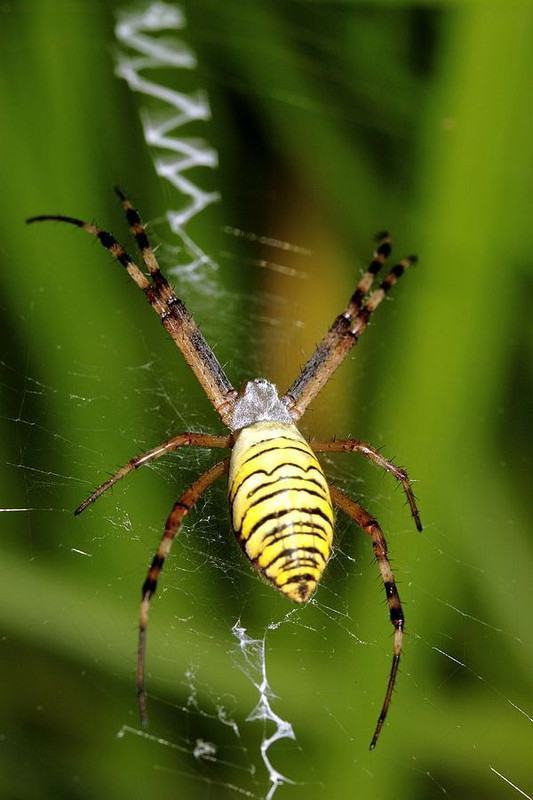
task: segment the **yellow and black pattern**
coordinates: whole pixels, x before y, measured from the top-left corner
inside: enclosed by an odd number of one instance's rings
[[[314,443],[314,452],[294,426],[365,330],[372,315],[408,267],[417,261],[413,255],[394,265],[376,289],[372,286],[391,252],[391,237],[386,231],[377,235],[377,246],[366,272],[361,276],[345,309],[335,320],[287,392],[280,399],[277,388],[263,377],[248,381],[239,392],[235,390],[182,300],[178,297],[161,272],[139,214],[121,190],[117,189],[129,226],[139,248],[145,269],[140,268],[113,235],[95,225],[74,217],[59,215],[32,216],[27,222],[58,221],[73,225],[96,237],[104,248],[123,266],[145,296],[188,363],[230,434],[219,436],[185,432],[129,460],[85,499],[74,512],[80,514],[124,476],[157,458],[184,446],[232,449],[232,456],[210,467],[182,495],[173,507],[142,588],[137,663],[137,689],[141,722],[146,722],[144,671],[147,621],[151,601],[164,563],[184,519],[206,489],[230,468],[229,497],[233,529],[248,558],[272,585],[296,603],[306,602],[316,589],[331,554],[333,535],[333,503],[350,517],[370,538],[384,585],[391,623],[394,627],[393,654],[385,696],[370,747],[374,749],[386,718],[399,669],[405,620],[389,558],[385,538],[376,519],[336,487],[329,488],[315,452],[358,452],[393,475],[404,489],[417,529],[422,530],[417,504],[407,473],[369,444],[353,438]]]
[[[307,601],[317,586],[331,553],[333,534],[333,510],[328,486],[322,469],[313,451],[294,425],[275,422],[258,422],[245,428],[237,435],[231,458],[229,485],[229,498],[232,527],[247,556],[268,581],[292,600],[301,603]]]

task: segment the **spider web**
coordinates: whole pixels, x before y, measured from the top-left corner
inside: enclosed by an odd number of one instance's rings
[[[155,170],[192,202],[182,212],[170,211],[167,218],[172,231],[180,237],[193,257],[188,264],[170,268],[169,272],[181,277],[195,276],[201,264],[217,265],[203,253],[185,230],[187,222],[211,203],[220,200],[219,192],[205,193],[184,176],[185,172],[199,165],[212,168],[217,166],[217,154],[201,139],[191,143],[183,138],[182,128],[193,121],[210,117],[209,102],[201,91],[196,96],[167,90],[158,83],[146,78],[146,72],[171,66],[180,69],[194,69],[197,60],[182,39],[154,39],[153,34],[162,30],[186,28],[186,20],[180,7],[158,2],[133,11],[126,10],[120,12],[115,32],[118,40],[128,49],[118,55],[117,74],[125,79],[132,90],[165,104],[158,111],[156,124],[153,112],[141,111],[146,142],[156,149]],[[270,748],[281,739],[296,740],[292,724],[276,712],[276,695],[269,683],[266,652],[268,634],[295,617],[295,611],[285,613],[278,622],[268,622],[259,639],[250,636],[239,618],[231,628],[238,645],[232,652],[232,662],[257,691],[257,703],[245,719],[245,723],[262,722],[262,738],[258,749],[270,784],[265,795],[266,800],[271,800],[282,785],[295,783],[274,765]],[[306,257],[311,254],[307,248],[225,225],[223,231],[225,235],[257,243],[280,255],[289,252]],[[306,273],[273,260],[255,259],[252,264],[292,277],[306,278]],[[193,757],[214,762],[219,758],[220,745],[201,740],[201,745],[194,748]],[[198,708],[197,668],[190,667],[186,673],[191,692],[187,704],[199,713],[208,713]],[[232,731],[238,742],[241,738],[239,727],[223,705],[217,705],[217,719]],[[126,725],[120,732],[152,737]],[[224,559],[216,559],[218,568],[227,575],[228,565]],[[233,784],[224,784],[238,793],[253,794]],[[255,777],[256,764],[243,768]],[[242,580],[240,565],[236,581]],[[239,766],[223,760],[224,766]],[[274,326],[278,322],[275,318],[269,320]]]
[[[350,525],[340,517],[337,546],[323,586],[307,608],[291,608],[253,573],[228,533],[225,487],[219,484],[202,499],[177,541],[152,605],[147,651],[148,729],[139,728],[133,702],[114,710],[114,758],[127,748],[152,762],[154,786],[160,775],[169,777],[195,797],[295,798],[337,794],[338,771],[348,770],[371,794],[379,767],[365,752],[383,696],[389,667],[390,643],[378,576],[366,541],[352,541]],[[46,576],[46,564],[64,563],[63,589],[87,621],[82,631],[73,630],[73,619],[46,586],[47,614],[32,609],[34,627],[54,621],[53,639],[67,657],[88,663],[86,674],[97,695],[113,697],[113,680],[129,675],[130,692],[134,692],[136,606],[130,601],[160,537],[166,510],[184,488],[213,461],[210,453],[192,450],[160,459],[118,487],[75,523],[70,509],[112,470],[108,454],[99,448],[102,430],[125,459],[182,430],[219,431],[204,399],[182,368],[177,382],[170,347],[160,352],[144,325],[138,332],[141,358],[122,361],[120,344],[104,333],[95,344],[95,361],[71,363],[66,380],[45,385],[32,365],[13,358],[2,362],[6,428],[9,432],[4,515],[17,520],[9,534]],[[196,92],[169,90],[168,70],[188,71],[188,86],[199,62],[187,39],[187,19],[180,6],[159,2],[120,8],[116,19],[116,72],[138,96],[147,148],[152,148],[155,171],[175,189],[165,220],[150,220],[149,229],[159,243],[158,256],[194,311],[199,308],[208,340],[216,343],[218,330],[231,331],[227,370],[235,384],[255,374],[275,375],[288,340],[306,326],[307,304],[292,299],[303,293],[315,269],[313,241],[288,241],[223,218],[217,229],[222,244],[209,252],[191,233],[196,217],[225,202],[217,190],[205,190],[206,172],[216,176],[218,157],[207,137],[188,137],[188,123],[207,122],[212,112],[199,75]],[[429,578],[413,580],[418,560],[430,553],[436,562],[451,560],[465,577],[481,569],[473,555],[457,553],[452,537],[430,518],[423,539],[415,533],[392,479],[371,477],[371,471],[335,456],[323,459],[332,480],[374,510],[388,534],[408,619],[422,606],[443,608],[444,628],[410,622],[398,688],[383,737],[393,737],[396,716],[410,711],[400,696],[425,709],[421,724],[429,725],[436,714],[445,737],[452,734],[439,697],[451,683],[457,691],[480,691],[499,720],[507,711],[523,720],[527,737],[533,717],[511,687],[502,687],[468,642],[480,639],[485,650],[522,651],[524,643],[514,633],[471,611],[475,600]],[[419,758],[415,749],[405,771],[416,774],[423,797],[461,796],[438,760]],[[532,791],[495,759],[493,745],[478,731],[471,747],[486,751],[485,764],[494,796],[530,796]],[[347,430],[343,409],[321,406],[305,420],[309,429],[328,435]],[[110,429],[111,408],[133,396],[143,398],[143,418],[125,417],[117,430]],[[328,765],[320,757],[306,727],[339,744],[336,764]],[[40,515],[53,515],[58,536],[44,546],[38,533]],[[79,417],[79,437],[66,439],[56,422],[63,415]],[[369,373],[368,360],[360,353],[351,364],[355,388]],[[509,590],[497,574],[485,575],[500,604],[509,600]],[[232,270],[246,271],[242,290],[227,289],[224,276]],[[430,660],[442,674],[439,686],[429,685],[421,666]],[[112,375],[99,372],[98,353],[115,353]],[[36,291],[28,305],[28,314],[47,300]],[[17,578],[17,559],[7,553],[5,568]],[[113,608],[108,630],[101,627],[102,609]],[[468,728],[469,720],[457,717],[454,725]],[[356,603],[350,587],[359,582]],[[46,592],[37,582],[34,595]],[[135,304],[130,292],[123,302]]]

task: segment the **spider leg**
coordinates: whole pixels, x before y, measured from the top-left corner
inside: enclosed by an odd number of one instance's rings
[[[417,257],[413,255],[405,258],[392,267],[389,273],[381,283],[378,289],[374,290],[370,295],[355,318],[350,330],[350,333],[356,342],[365,329],[371,316],[379,305],[383,301],[390,290],[409,267],[413,265],[417,262]]]
[[[141,289],[146,293],[150,285],[150,283],[133,260],[126,251],[111,234],[95,225],[73,217],[62,215],[39,215],[27,219],[26,222],[30,224],[43,221],[55,221],[64,222],[75,226],[96,237],[99,241],[127,271],[130,276]]]
[[[145,669],[146,634],[151,597],[155,594],[158,580],[166,558],[169,554],[173,542],[180,529],[184,518],[195,505],[201,496],[212,483],[229,470],[229,457],[211,467],[198,478],[184,493],[174,505],[167,519],[164,532],[152,561],[142,588],[142,597],[140,609],[138,649],[136,679],[139,711],[141,722],[144,726],[147,720],[146,709],[145,681],[144,677]]]
[[[417,530],[422,531],[422,524],[411,482],[405,469],[397,466],[392,461],[387,459],[376,449],[367,443],[358,440],[350,439],[344,440],[333,440],[325,442],[312,442],[311,445],[314,451],[319,452],[358,452],[371,461],[393,475],[400,483],[406,496]]]
[[[156,459],[181,447],[188,446],[207,448],[227,448],[231,447],[232,440],[231,436],[217,436],[194,433],[183,433],[173,437],[156,447],[149,450],[142,454],[131,459],[98,487],[75,509],[74,514],[78,515],[121,479],[133,471],[155,459]]]
[[[291,410],[295,401],[302,395],[308,384],[313,382],[319,368],[328,355],[335,347],[339,339],[346,330],[355,315],[360,309],[366,296],[370,289],[376,276],[391,253],[391,237],[387,231],[376,235],[377,245],[368,268],[357,283],[355,290],[345,310],[337,317],[309,360],[305,364],[300,375],[290,388],[284,398]],[[301,408],[301,400],[297,407]]]
[[[143,224],[138,211],[133,206],[131,202],[119,187],[115,186],[115,191],[120,200],[130,227],[130,231],[135,239],[145,264],[152,276],[156,275],[160,276],[161,281],[168,284],[162,275],[156,258],[151,246]]]
[[[333,503],[351,518],[361,529],[365,533],[371,537],[373,549],[382,577],[389,610],[390,620],[394,628],[393,655],[384,701],[382,707],[370,745],[371,750],[375,748],[389,708],[397,676],[402,648],[404,624],[405,620],[398,592],[388,556],[387,544],[378,522],[358,504],[337,488],[330,485],[330,492]]]
[[[55,221],[64,222],[75,226],[96,237],[99,241],[127,271],[130,276],[144,293],[149,303],[160,318],[161,322],[183,355],[224,424],[228,424],[231,418],[236,392],[215,355],[185,305],[176,295],[160,271],[151,247],[142,249],[143,258],[150,272],[151,281],[143,273],[122,245],[108,232],[95,225],[73,217],[61,215],[40,215],[29,218],[27,222]],[[137,223],[132,220],[132,228],[135,223],[135,234],[137,241],[144,244],[146,237],[141,224],[141,230],[137,230]]]
[[[345,310],[341,316],[345,319],[352,319],[362,306],[365,297],[371,288],[375,278],[390,255],[392,248],[392,242],[390,234],[384,231],[377,234],[375,238],[377,245],[367,269],[358,282],[355,290]]]
[[[313,354],[305,364],[301,372],[282,399],[287,406],[294,420],[298,420],[341,363],[367,326],[370,317],[389,291],[406,269],[416,261],[416,257],[412,256],[402,260],[393,267],[377,289],[371,293],[363,304],[364,292],[370,290],[373,278],[390,253],[390,240],[387,234],[378,246],[368,270],[362,277],[359,286],[362,284],[360,291],[356,290],[345,312],[337,317],[327,334],[323,338]]]

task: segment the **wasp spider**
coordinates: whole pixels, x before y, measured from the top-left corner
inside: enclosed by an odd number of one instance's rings
[[[418,531],[422,529],[415,498],[406,472],[382,456],[377,449],[359,440],[343,439],[308,444],[295,425],[367,327],[371,315],[416,257],[406,258],[396,264],[372,292],[373,282],[392,250],[389,233],[378,234],[375,252],[366,272],[361,277],[345,310],[337,317],[291,387],[281,398],[275,386],[263,377],[247,382],[240,392],[235,390],[182,300],[178,298],[162,274],[137,211],[120,189],[116,189],[146,268],[143,272],[113,236],[95,225],[69,216],[47,215],[32,217],[28,222],[54,220],[69,223],[96,237],[124,268],[143,293],[193,371],[229,433],[219,436],[185,432],[130,460],[77,507],[75,514],[81,513],[119,480],[147,463],[181,447],[221,448],[231,450],[230,456],[213,465],[194,482],[174,505],[142,588],[137,667],[137,690],[141,721],[147,720],[144,681],[145,645],[149,607],[165,560],[184,519],[206,489],[218,478],[229,471],[229,502],[232,527],[246,555],[264,578],[291,600],[303,604],[313,595],[331,554],[334,522],[333,505],[345,512],[372,541],[373,551],[381,573],[394,634],[392,663],[383,704],[369,748],[374,749],[388,711],[397,675],[402,648],[404,616],[388,556],[385,538],[376,519],[339,489],[328,484],[316,452],[358,452],[393,475],[402,486]]]

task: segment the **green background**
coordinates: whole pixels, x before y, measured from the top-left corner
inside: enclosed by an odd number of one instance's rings
[[[137,610],[140,586],[172,501],[215,455],[190,451],[176,454],[133,476],[76,521],[70,510],[118,464],[184,429],[221,432],[216,416],[135,286],[89,237],[62,226],[25,227],[22,220],[35,213],[64,213],[96,220],[125,240],[127,231],[111,185],[122,184],[145,215],[167,269],[182,257],[164,215],[184,202],[156,173],[140,125],[139,108],[150,105],[114,76],[114,3],[36,1],[1,5],[0,161],[2,417],[1,506],[34,511],[2,512],[0,794],[2,798],[221,798],[266,796],[270,785],[258,748],[275,727],[246,719],[258,701],[256,661],[241,654],[232,628],[239,619],[251,637],[265,638],[272,709],[293,726],[296,740],[279,741],[268,751],[274,766],[296,783],[279,787],[275,798],[503,798],[531,792],[531,538],[526,524],[532,441],[526,425],[532,379],[531,293],[533,128],[531,111],[533,6],[530,2],[185,2],[187,26],[180,34],[199,59],[196,69],[160,72],[157,80],[180,91],[206,91],[213,118],[183,127],[182,136],[205,138],[219,152],[220,168],[187,173],[205,190],[221,190],[223,201],[197,217],[188,230],[220,267],[173,278],[236,385],[259,372],[285,388],[351,292],[378,229],[391,228],[400,254],[417,251],[421,262],[402,281],[356,349],[303,419],[304,434],[319,438],[351,435],[367,439],[408,467],[416,485],[426,531],[417,535],[394,480],[351,455],[324,461],[329,473],[379,518],[387,536],[407,618],[405,652],[389,718],[375,753],[367,750],[385,687],[391,648],[390,625],[369,543],[340,518],[338,550],[312,605],[296,611],[253,575],[229,533],[223,485],[210,492],[176,544],[152,610],[148,652],[149,730],[138,736],[134,683]],[[294,247],[276,247],[256,237],[271,237]],[[202,742],[210,743],[210,758],[197,756]]]

